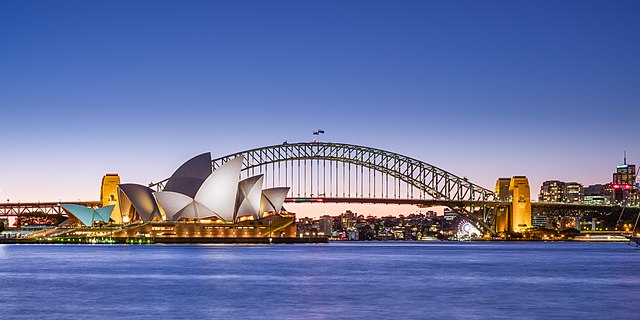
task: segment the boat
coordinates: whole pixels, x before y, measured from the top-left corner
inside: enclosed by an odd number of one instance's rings
[[[636,244],[636,247],[640,246],[640,237],[635,236],[631,235],[630,236],[626,236],[630,244],[632,242]]]
[[[576,241],[595,242],[625,242],[629,240],[624,236],[618,235],[586,235],[584,236],[577,236],[572,239]]]
[[[442,241],[436,237],[432,236],[422,236],[418,239],[421,241]]]

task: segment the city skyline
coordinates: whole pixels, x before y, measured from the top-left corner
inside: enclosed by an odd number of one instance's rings
[[[7,1],[0,3],[0,40],[12,49],[0,53],[0,103],[4,122],[0,129],[4,154],[0,161],[0,200],[22,201],[97,200],[100,179],[106,172],[118,172],[124,181],[145,184],[166,178],[185,159],[210,150],[215,157],[266,145],[313,140],[312,132],[321,127],[326,133],[319,139],[381,148],[422,160],[492,190],[498,178],[525,175],[530,179],[532,198],[536,198],[543,180],[577,181],[585,185],[609,182],[626,149],[629,164],[640,163],[640,143],[633,135],[638,83],[640,23],[635,17],[640,8],[637,2],[574,1],[525,3],[464,1],[448,3],[405,2],[389,7],[387,2],[290,2],[276,9],[267,3],[187,2],[83,2]],[[358,206],[339,205],[360,213]],[[376,206],[384,212],[390,206]]]

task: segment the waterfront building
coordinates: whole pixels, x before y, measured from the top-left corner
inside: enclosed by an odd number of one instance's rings
[[[240,156],[228,161],[215,170],[212,169],[210,153],[204,153],[189,160],[179,167],[166,182],[162,191],[156,191],[143,185],[129,183],[121,184],[117,175],[107,174],[103,179],[101,190],[102,203],[116,203],[96,209],[76,205],[66,204],[61,205],[71,218],[69,225],[92,227],[95,223],[105,224],[111,221],[116,224],[128,224],[130,227],[110,231],[114,237],[136,237],[142,235],[153,237],[197,238],[204,237],[270,237],[274,235],[280,237],[295,237],[295,216],[285,211],[282,205],[290,188],[286,187],[263,189],[263,175],[258,175],[239,180],[244,157]],[[86,234],[98,231],[78,230],[74,233]]]
[[[240,181],[240,173],[244,158],[240,156],[230,160],[212,172],[210,152],[193,157],[176,170],[166,183],[162,191],[157,192],[145,186],[133,184],[119,184],[119,203],[123,221],[130,221],[141,220],[145,222],[156,220],[209,220],[230,223],[247,220],[257,220],[267,215],[279,213],[286,197],[289,187],[280,188],[262,189],[263,175],[252,176]]]
[[[348,230],[354,228],[356,224],[357,218],[357,214],[355,213],[350,210],[345,210],[347,211],[341,214],[341,218],[342,226],[344,230]]]
[[[63,224],[70,226],[85,226],[90,227],[97,223],[108,223],[112,212],[115,206],[115,205],[106,206],[95,209],[86,207],[81,205],[71,204],[61,204],[60,206],[65,210],[69,217]]]
[[[333,220],[334,220],[331,216],[327,215],[324,215],[319,218],[319,231],[325,235],[331,235],[333,226]]]

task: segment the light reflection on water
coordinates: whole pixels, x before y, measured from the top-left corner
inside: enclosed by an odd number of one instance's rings
[[[618,243],[455,243],[369,242],[304,245],[213,245],[191,246],[165,245],[136,246],[114,245],[0,245],[0,318],[93,319],[124,319],[137,318],[160,319],[230,318],[245,319],[379,319],[384,318],[413,319],[502,319],[599,318],[636,319],[640,308],[634,301],[640,291],[640,275],[636,267],[640,261],[640,250]]]

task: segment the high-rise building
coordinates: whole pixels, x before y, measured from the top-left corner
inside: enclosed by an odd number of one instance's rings
[[[612,183],[613,193],[613,198],[615,203],[636,203],[637,192],[636,179],[636,169],[635,165],[627,164],[626,155],[625,151],[624,163],[617,166],[616,171],[613,175]]]

